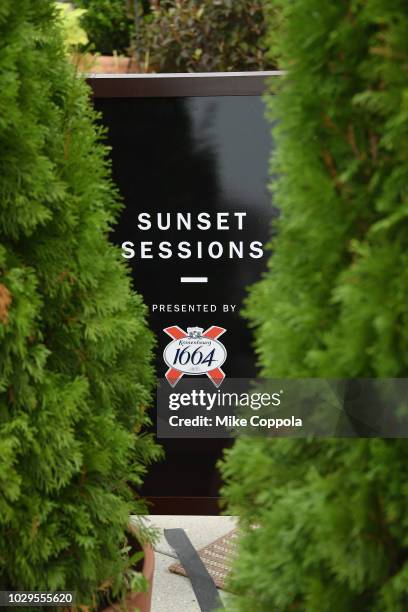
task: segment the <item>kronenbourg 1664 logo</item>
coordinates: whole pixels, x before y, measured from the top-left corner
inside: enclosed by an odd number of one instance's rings
[[[226,347],[218,339],[227,330],[218,326],[212,326],[205,330],[199,327],[188,327],[186,332],[178,326],[171,326],[162,330],[173,339],[164,349],[163,358],[169,368],[165,375],[170,385],[174,387],[184,375],[199,375],[206,374],[217,388],[224,381],[225,375],[221,368],[227,357]]]

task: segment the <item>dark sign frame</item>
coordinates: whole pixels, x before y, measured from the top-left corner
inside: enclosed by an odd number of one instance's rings
[[[273,77],[279,78],[283,73],[279,71],[262,72],[201,73],[187,74],[89,74],[87,80],[95,99],[112,98],[149,98],[231,96],[262,96],[267,90],[267,80]],[[150,510],[152,514],[206,514],[219,514],[218,497],[179,497],[147,497],[152,506]]]
[[[278,77],[282,75],[283,71],[261,71],[255,72],[203,73],[169,74],[89,74],[87,80],[92,90],[94,97],[101,98],[158,97],[216,96],[246,95],[251,96],[262,95],[265,91],[265,80],[270,77]]]

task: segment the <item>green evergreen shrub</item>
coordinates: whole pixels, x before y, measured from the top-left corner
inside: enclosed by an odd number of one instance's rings
[[[263,2],[256,0],[204,0],[200,3],[193,0],[164,0],[153,5],[150,15],[143,17],[139,39],[141,57],[146,69],[158,72],[193,72],[261,70],[273,67],[273,63],[264,55],[267,48],[263,38],[266,31],[266,17]]]
[[[127,55],[131,46],[134,33],[133,2],[126,0],[75,0],[75,5],[87,10],[81,21],[88,35],[89,41],[93,50],[104,55],[111,55],[115,53]]]
[[[84,29],[81,25],[81,19],[86,12],[84,9],[74,8],[70,4],[64,3],[56,2],[56,7],[60,14],[59,16],[62,29],[63,40],[67,51],[73,53],[77,52],[80,46],[86,46],[89,41],[86,33]]]
[[[153,374],[150,362],[153,339],[145,324],[145,308],[140,297],[131,292],[130,279],[117,248],[109,243],[108,236],[120,208],[95,115],[88,98],[88,90],[67,60],[51,0],[3,0],[0,5],[0,144],[0,589],[75,590],[80,604],[96,606],[102,582],[118,594],[126,584],[123,571],[128,562],[122,553],[129,513],[145,513],[145,506],[131,488],[140,486],[147,464],[160,454],[151,436],[141,430],[149,421],[146,410],[149,405]]]
[[[406,3],[377,0],[334,2],[303,0],[291,3],[275,0],[270,5],[283,11],[281,29],[270,34],[273,53],[288,72],[275,88],[269,105],[277,151],[272,161],[274,203],[281,211],[270,246],[273,252],[266,275],[251,291],[245,312],[254,326],[261,373],[268,377],[406,377],[408,373],[408,236],[407,213],[408,133],[407,61],[408,9]],[[264,612],[298,610],[306,612],[355,611],[401,612],[408,609],[408,559],[407,482],[408,443],[404,440],[273,440],[239,439],[222,464],[229,513],[240,514],[244,533],[232,583],[240,597],[230,608]]]

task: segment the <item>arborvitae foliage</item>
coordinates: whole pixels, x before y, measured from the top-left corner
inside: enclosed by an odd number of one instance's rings
[[[115,590],[122,586],[125,561],[121,553],[129,513],[146,511],[131,489],[139,486],[147,465],[159,453],[152,439],[139,431],[148,420],[145,411],[149,404],[152,379],[151,359],[152,338],[144,323],[145,310],[140,297],[132,293],[129,278],[116,247],[110,244],[107,237],[119,208],[104,147],[99,142],[101,134],[89,102],[87,87],[75,75],[66,60],[51,0],[2,0],[0,7],[0,145],[0,589],[76,590],[79,603],[91,605],[99,586],[111,584]]]
[[[273,130],[277,150],[272,162],[274,203],[282,211],[271,244],[273,252],[266,277],[251,290],[246,312],[256,330],[256,343],[262,375],[273,377],[405,377],[408,373],[408,226],[407,222],[408,130],[407,67],[408,63],[408,8],[405,2],[376,0],[334,2],[300,0],[270,3],[283,12],[282,30],[273,32],[273,55],[281,57],[281,68],[288,69],[270,103],[270,115],[277,123]],[[223,468],[230,512],[240,514],[245,531],[233,586],[242,596],[235,606],[241,611],[374,611],[401,612],[408,607],[408,554],[407,487],[408,443],[403,440],[318,440],[240,440],[228,455]]]

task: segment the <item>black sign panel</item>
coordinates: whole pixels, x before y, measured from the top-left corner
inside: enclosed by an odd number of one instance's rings
[[[253,377],[256,360],[248,327],[240,312],[248,285],[258,280],[265,267],[268,253],[264,248],[270,233],[270,221],[274,213],[268,188],[268,167],[272,146],[269,125],[266,120],[264,100],[258,95],[194,96],[111,98],[95,98],[95,104],[109,130],[108,141],[112,148],[113,174],[126,204],[113,237],[132,268],[135,288],[142,294],[149,309],[149,323],[157,336],[156,368],[158,378],[163,378],[171,369],[163,358],[163,351],[173,338],[162,330],[176,327],[189,336],[199,335],[215,325],[226,330],[220,339],[227,352],[221,371],[227,377]],[[217,496],[218,478],[214,466],[228,440],[163,440],[167,459],[152,469],[146,481],[144,493],[151,496]],[[207,380],[209,368],[199,364],[196,369]],[[177,384],[169,373],[169,384]],[[185,353],[181,359],[191,359]]]

